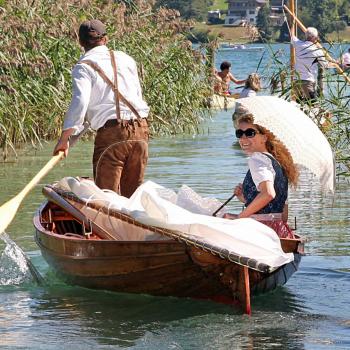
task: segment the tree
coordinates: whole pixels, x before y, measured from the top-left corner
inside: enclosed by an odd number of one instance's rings
[[[343,27],[345,25],[340,22],[340,14],[339,12],[340,8],[345,9],[348,5],[341,0],[304,0],[299,3],[301,12],[302,14],[301,18],[306,26],[312,26],[317,28],[319,32],[321,39],[325,39],[326,34],[330,33]]]
[[[287,22],[285,21],[281,27],[280,30],[280,32],[278,40],[280,42],[286,42],[290,41],[290,37],[289,28]]]
[[[259,31],[261,38],[268,41],[271,40],[273,31],[272,28],[270,16],[270,5],[268,1],[264,6],[261,7],[258,13],[257,18],[257,23],[256,25]]]
[[[202,20],[206,18],[207,14],[208,7],[213,2],[209,0],[156,0],[156,7],[165,7],[174,9],[178,10],[183,18],[187,19],[194,18],[198,20]]]

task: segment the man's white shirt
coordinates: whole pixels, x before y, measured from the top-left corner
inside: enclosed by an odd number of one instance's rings
[[[328,67],[328,63],[325,57],[323,50],[319,48],[313,43],[309,41],[303,41],[292,35],[291,41],[296,51],[296,56],[295,69],[297,76],[300,80],[305,80],[315,82],[317,78],[318,68],[318,63],[324,67]]]
[[[82,126],[85,120],[89,122],[92,129],[96,130],[103,126],[107,120],[116,118],[116,108],[114,92],[94,69],[86,64],[79,63],[84,60],[90,60],[98,65],[112,82],[114,81],[114,75],[109,51],[107,47],[104,45],[93,48],[80,57],[79,61],[74,67],[72,73],[73,86],[72,99],[64,120],[63,130],[74,128],[76,133],[82,130]],[[132,104],[142,118],[147,118],[149,111],[149,107],[142,97],[142,93],[138,75],[136,63],[133,58],[121,51],[114,52],[116,58],[118,77],[118,89],[123,96]],[[128,120],[136,118],[132,111],[120,100],[121,119]]]
[[[345,65],[350,65],[350,53],[348,52],[347,52],[343,54],[342,59],[342,63]]]

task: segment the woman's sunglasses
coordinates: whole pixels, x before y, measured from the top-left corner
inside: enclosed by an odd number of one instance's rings
[[[249,128],[245,130],[239,129],[238,128],[235,132],[236,137],[239,139],[244,135],[248,138],[252,138],[257,134],[259,134],[260,133],[256,130],[252,128]]]

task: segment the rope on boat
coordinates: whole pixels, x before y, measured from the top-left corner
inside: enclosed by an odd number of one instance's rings
[[[65,199],[67,199],[83,205],[128,223],[165,236],[170,237],[176,240],[184,243],[190,246],[198,248],[215,256],[219,256],[220,258],[229,260],[229,261],[240,265],[245,266],[263,273],[270,273],[274,270],[269,265],[259,262],[258,260],[239,255],[226,249],[221,249],[201,240],[194,236],[186,234],[182,232],[143,224],[137,221],[130,216],[117,210],[97,204],[92,201],[87,202],[77,197],[74,193],[66,191],[60,188],[50,185],[46,188],[49,188]],[[44,194],[50,199],[49,193],[44,191]]]

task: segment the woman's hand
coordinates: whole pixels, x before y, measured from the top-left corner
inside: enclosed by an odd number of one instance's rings
[[[239,214],[239,218],[245,218],[258,212],[274,199],[276,195],[273,183],[270,181],[264,181],[260,183],[258,187],[259,193],[249,205]]]
[[[242,183],[238,184],[234,189],[234,193],[239,200],[243,203],[247,202],[246,201],[243,195],[243,188]]]

